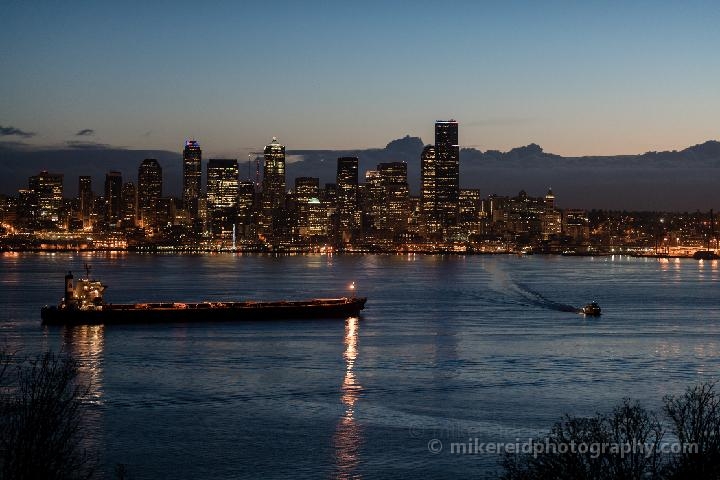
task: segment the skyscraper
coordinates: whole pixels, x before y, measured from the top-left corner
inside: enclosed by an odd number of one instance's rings
[[[464,237],[471,234],[479,233],[480,229],[480,216],[482,200],[478,189],[460,189],[459,201],[458,224],[462,227],[461,232]]]
[[[264,164],[262,186],[262,213],[261,217],[263,233],[267,236],[272,236],[287,226],[287,216],[285,210],[286,183],[285,176],[285,147],[278,142],[277,138],[273,137],[272,142],[264,148]]]
[[[407,231],[409,212],[409,191],[407,179],[407,164],[404,162],[391,162],[378,164],[377,171],[379,172],[385,200],[385,204],[381,218],[380,228],[392,236]]]
[[[295,219],[296,233],[302,236],[308,236],[310,219],[311,201],[319,202],[319,179],[312,177],[297,177],[295,180],[295,190],[294,194],[295,200]]]
[[[435,143],[436,165],[435,171],[436,211],[441,228],[446,228],[456,225],[459,207],[459,157],[458,122],[454,120],[435,122]]]
[[[116,171],[112,171],[106,174],[105,185],[105,212],[106,220],[111,226],[115,226],[119,222],[121,215],[121,201],[122,179],[122,174]]]
[[[385,191],[383,187],[381,173],[376,170],[369,170],[365,172],[365,182],[361,197],[362,225],[363,233],[366,239],[375,234],[378,229],[382,227],[382,216],[385,209]]]
[[[185,142],[183,153],[183,209],[187,210],[191,219],[197,219],[198,213],[198,199],[201,193],[201,170],[202,151],[198,142],[194,140],[189,140]]]
[[[436,201],[436,153],[435,146],[431,145],[426,145],[423,150],[421,157],[421,200],[420,198],[422,217],[422,222],[428,233],[432,234],[439,229],[439,224],[437,216]]]
[[[238,188],[237,219],[237,236],[242,240],[247,240],[256,239],[255,230],[255,185],[253,181],[249,180],[239,181]]]
[[[83,228],[91,228],[91,218],[93,203],[92,181],[90,176],[79,176],[79,186],[78,191],[80,215],[82,222]]]
[[[358,157],[339,157],[337,167],[337,210],[339,225],[339,234],[342,242],[349,242],[355,234],[358,228],[359,219],[358,202]]]
[[[57,223],[60,219],[60,212],[62,208],[63,200],[63,174],[54,174],[43,171],[38,175],[29,177],[29,188],[35,196],[37,203],[37,211],[35,217],[38,221]]]
[[[207,165],[207,206],[211,232],[217,238],[229,239],[232,234],[233,226],[237,219],[237,207],[239,188],[239,174],[238,163],[236,159],[210,159]]]
[[[162,196],[162,169],[156,159],[145,159],[141,164],[138,171],[138,185],[137,189],[138,207],[138,212],[141,224],[145,228],[158,228],[158,213],[160,205],[160,199]]]
[[[123,184],[121,194],[121,214],[123,227],[134,227],[137,219],[137,193],[136,188],[133,182],[127,182]]]

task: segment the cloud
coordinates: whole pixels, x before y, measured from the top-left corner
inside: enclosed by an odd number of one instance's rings
[[[101,143],[81,141],[67,141],[66,144],[69,148],[76,149],[108,149],[112,148],[110,145]]]
[[[33,137],[37,134],[33,132],[27,132],[17,128],[10,126],[5,127],[0,124],[0,136],[19,136],[25,138]]]
[[[92,129],[83,129],[74,134],[77,136],[91,136],[95,134],[95,131]]]

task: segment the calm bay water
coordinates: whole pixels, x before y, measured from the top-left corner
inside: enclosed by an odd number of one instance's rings
[[[594,258],[483,256],[299,256],[281,257],[218,255],[178,256],[115,254],[2,254],[0,260],[0,344],[29,355],[50,348],[74,353],[82,362],[82,377],[92,384],[88,421],[93,445],[100,450],[109,473],[115,463],[125,463],[132,478],[303,478],[494,477],[497,455],[451,455],[448,445],[477,437],[483,442],[509,442],[540,434],[563,414],[588,414],[607,410],[625,396],[640,399],[649,407],[658,407],[663,395],[677,393],[701,381],[719,378],[720,314],[718,289],[719,262],[615,257]],[[334,320],[63,328],[40,327],[39,306],[56,303],[62,295],[64,271],[71,269],[80,275],[84,262],[91,262],[95,276],[110,285],[105,299],[114,303],[158,300],[267,299],[342,296],[353,279],[369,301],[360,319]],[[588,319],[562,309],[597,300],[605,312],[599,319]],[[438,455],[427,451],[430,439],[439,439],[445,447]]]

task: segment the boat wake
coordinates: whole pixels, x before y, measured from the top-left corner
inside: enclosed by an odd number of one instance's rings
[[[508,272],[494,265],[488,265],[485,270],[491,275],[489,287],[494,290],[511,295],[512,303],[528,306],[534,306],[546,309],[563,312],[580,313],[582,309],[550,299],[526,285],[515,280],[511,276]]]
[[[518,289],[529,302],[534,305],[556,311],[577,313],[583,310],[572,305],[560,303],[549,299],[540,293],[518,282],[514,282]]]

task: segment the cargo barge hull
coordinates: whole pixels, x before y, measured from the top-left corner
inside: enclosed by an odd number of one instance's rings
[[[206,323],[224,321],[250,321],[337,318],[346,318],[359,315],[366,302],[366,297],[352,297],[354,298],[322,299],[303,301],[258,302],[224,302],[137,304],[106,304],[98,309],[82,309],[58,306],[46,306],[41,309],[42,324],[48,325],[142,324],[187,322]]]

